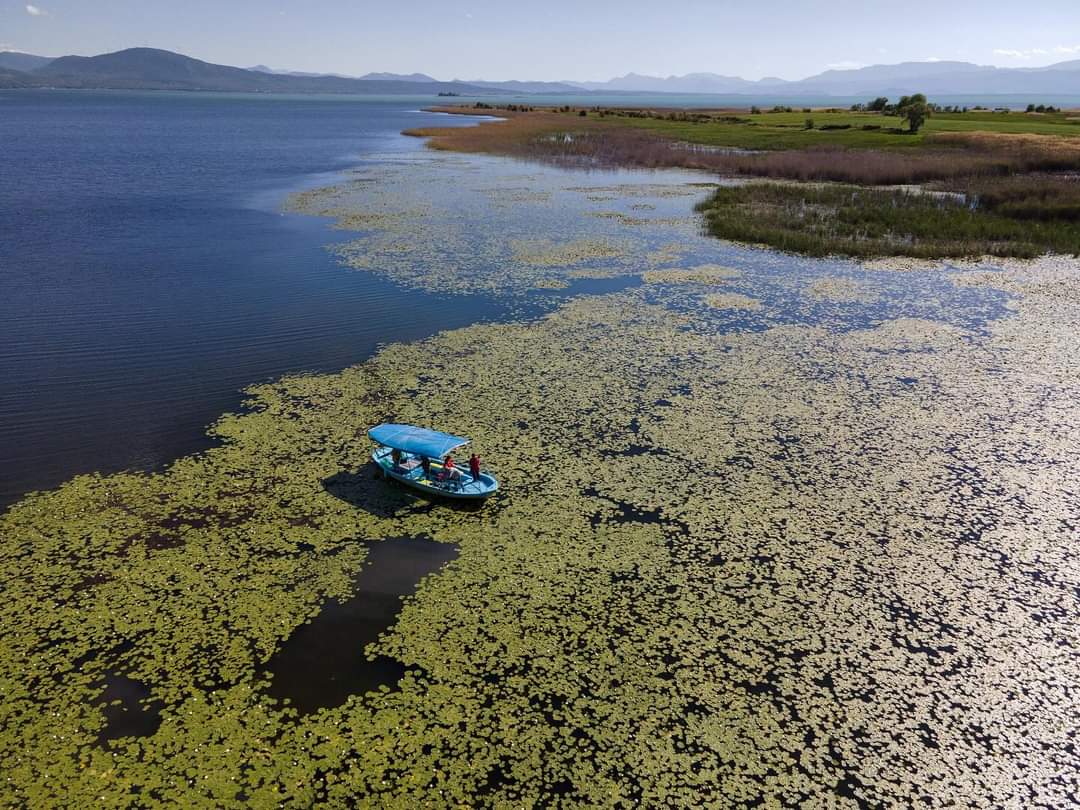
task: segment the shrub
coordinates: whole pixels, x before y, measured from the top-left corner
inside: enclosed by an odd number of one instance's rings
[[[909,131],[913,134],[917,133],[931,113],[931,108],[924,94],[918,93],[911,96],[903,96],[897,104],[897,110],[902,120],[906,121],[909,126]]]

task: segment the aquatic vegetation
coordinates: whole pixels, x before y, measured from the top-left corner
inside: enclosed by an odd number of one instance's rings
[[[828,277],[817,280],[810,284],[806,290],[808,296],[819,301],[829,301],[839,303],[871,303],[877,299],[877,295],[865,284],[849,278]]]
[[[603,184],[624,177],[623,173],[601,172],[595,185],[567,187],[564,172],[484,174],[473,183],[461,180],[485,165],[444,156],[421,155],[352,172],[347,181],[293,194],[284,207],[291,212],[332,218],[336,229],[359,232],[359,237],[331,247],[344,264],[355,269],[380,274],[400,284],[440,292],[481,292],[498,295],[519,295],[532,290],[565,290],[575,279],[637,276],[643,262],[649,266],[680,260],[687,240],[703,242],[696,219],[688,214],[685,198],[700,199],[712,184],[691,173],[658,173],[661,182]],[[628,211],[597,212],[586,209],[592,197],[627,204]],[[651,199],[648,210],[657,216],[630,215],[634,200]],[[521,216],[521,206],[527,206],[534,215]],[[506,166],[492,162],[502,173]]]
[[[620,211],[595,211],[588,214],[597,218],[614,220],[627,227],[640,228],[652,226],[676,226],[691,227],[695,224],[695,220],[689,217],[673,218],[668,218],[633,216]]]
[[[1066,263],[963,275],[974,292],[993,284],[1015,294],[1015,315],[973,331],[930,319],[897,319],[866,330],[787,325],[753,333],[715,333],[637,291],[576,300],[533,323],[475,326],[412,345],[391,345],[371,361],[338,374],[291,377],[251,388],[248,412],[223,417],[212,430],[224,444],[159,473],[80,477],[57,491],[28,497],[1,517],[4,634],[0,657],[0,753],[8,801],[41,806],[174,803],[209,806],[300,804],[615,804],[697,806],[708,796],[780,804],[893,805],[922,794],[937,802],[1065,805],[1077,789],[1074,746],[1080,666],[1080,555],[1074,543],[1080,482],[1080,423],[1076,408],[1077,267]],[[273,698],[258,673],[276,650],[330,600],[347,598],[372,541],[420,534],[460,547],[458,560],[422,581],[389,632],[357,655],[386,656],[407,668],[401,683],[304,716]],[[471,513],[433,506],[366,474],[364,428],[390,417],[470,434],[507,487],[491,508]],[[111,671],[143,684],[162,717],[154,734],[102,742],[104,680]],[[651,296],[681,285],[647,285]]]
[[[718,309],[733,309],[756,310],[761,309],[762,305],[760,301],[738,293],[719,293],[706,296],[705,301],[708,306]]]
[[[741,275],[738,270],[718,265],[700,265],[689,268],[670,268],[646,271],[642,275],[644,282],[652,284],[678,284],[697,283],[711,285],[721,284]]]
[[[541,240],[510,240],[513,259],[524,264],[543,267],[563,267],[579,265],[590,260],[616,259],[625,257],[624,248],[607,241],[583,239],[559,242],[548,239]]]
[[[715,183],[691,183],[689,177],[687,182],[682,184],[641,182],[637,183],[626,183],[610,186],[575,186],[565,187],[566,191],[584,194],[588,199],[600,201],[641,198],[656,198],[661,199],[700,196],[702,189],[714,188],[720,185]]]

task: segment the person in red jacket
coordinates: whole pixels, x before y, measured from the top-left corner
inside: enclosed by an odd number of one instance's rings
[[[443,475],[446,480],[450,480],[460,475],[459,471],[457,469],[452,455],[448,454],[445,458],[443,464]]]
[[[478,482],[480,481],[480,460],[477,454],[473,453],[469,460],[470,471],[473,479]]]

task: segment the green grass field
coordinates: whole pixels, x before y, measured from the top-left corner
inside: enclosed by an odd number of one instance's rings
[[[1054,135],[1080,137],[1080,114],[1073,112],[1046,114],[977,112],[959,113],[939,113],[932,116],[915,136],[887,131],[905,126],[898,117],[856,112],[828,112],[816,110],[812,112],[770,113],[737,115],[747,123],[718,120],[702,123],[695,123],[654,118],[608,117],[621,123],[649,130],[678,140],[706,145],[751,149],[803,149],[817,145],[830,145],[854,148],[890,149],[920,146],[935,133],[984,131],[997,133]],[[804,128],[807,118],[813,119],[815,129]],[[851,129],[821,129],[825,126],[839,127],[847,126]],[[864,130],[868,127],[882,127],[878,130]]]

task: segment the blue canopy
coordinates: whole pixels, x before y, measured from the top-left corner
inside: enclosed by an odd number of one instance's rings
[[[400,424],[382,424],[368,430],[368,436],[378,444],[431,458],[441,459],[457,448],[468,443],[469,439],[418,427]]]

